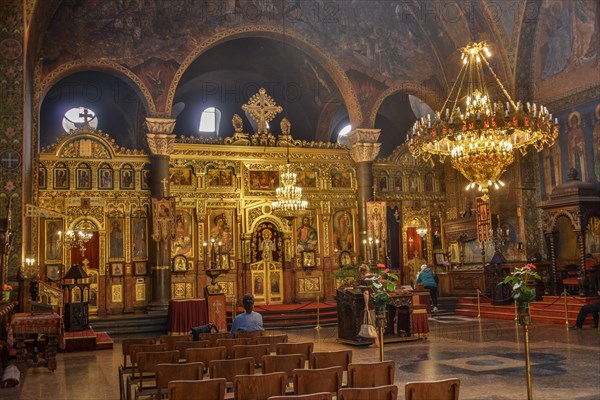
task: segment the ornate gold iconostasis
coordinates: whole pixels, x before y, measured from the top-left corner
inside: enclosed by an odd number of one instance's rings
[[[261,278],[263,295],[256,302],[279,303],[308,299],[332,297],[334,292],[332,273],[338,267],[337,253],[344,249],[356,257],[357,236],[356,172],[348,151],[330,143],[293,143],[289,150],[292,164],[310,208],[293,221],[277,217],[271,209],[281,167],[285,162],[287,149],[281,146],[266,149],[259,144],[250,147],[245,143],[209,144],[190,138],[176,139],[170,159],[169,181],[170,197],[175,200],[174,231],[171,243],[171,299],[202,297],[204,289],[210,281],[206,273],[208,257],[218,254],[221,267],[228,267],[228,271],[216,279],[231,303],[247,292],[259,293]],[[47,217],[43,214],[32,222],[34,235],[33,248],[40,262],[40,276],[45,281],[57,281],[74,262],[82,264],[91,278],[90,314],[101,314],[143,310],[151,298],[150,261],[154,248],[152,236],[154,230],[151,212],[149,155],[140,150],[131,150],[120,147],[105,133],[87,128],[60,137],[55,144],[41,150],[39,158],[38,185],[35,189],[38,207],[55,213]],[[61,245],[58,238],[68,230],[90,232],[92,239],[85,243],[85,252]],[[311,267],[304,264],[306,253],[315,256]]]

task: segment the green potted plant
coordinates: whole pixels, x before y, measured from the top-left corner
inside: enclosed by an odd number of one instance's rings
[[[376,314],[381,315],[385,312],[387,303],[391,297],[391,293],[395,290],[398,280],[398,276],[390,272],[389,268],[386,268],[384,264],[377,264],[377,270],[363,278],[363,282],[371,293],[371,297],[374,305]]]
[[[519,313],[524,314],[529,312],[529,304],[535,299],[536,295],[535,288],[533,287],[536,280],[541,280],[541,276],[537,273],[535,265],[531,264],[528,264],[523,267],[517,268],[500,283],[498,284],[508,284],[511,288],[511,296],[516,302]]]

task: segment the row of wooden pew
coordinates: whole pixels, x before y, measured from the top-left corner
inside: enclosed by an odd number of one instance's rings
[[[264,399],[288,393],[286,399],[293,399],[289,393],[295,396],[320,395],[305,399],[331,398],[335,394],[340,399],[396,399],[398,390],[394,383],[394,361],[376,363],[352,363],[352,350],[313,352],[313,342],[288,343],[286,335],[242,334],[231,340],[228,333],[202,334],[199,341],[192,341],[190,336],[162,336],[157,340],[150,338],[125,340],[122,345],[123,365],[119,367],[119,379],[121,400],[131,400],[131,389],[135,384],[135,398],[142,396],[162,397],[168,393],[169,399],[219,399],[233,396],[237,400]],[[448,380],[436,385],[416,383],[406,385],[407,398],[415,399],[424,398],[457,399],[460,381]],[[436,388],[440,385],[447,385],[447,396],[421,397],[419,393]],[[259,367],[263,374],[254,374]],[[342,386],[346,372],[346,387]],[[211,379],[204,379],[207,374]]]

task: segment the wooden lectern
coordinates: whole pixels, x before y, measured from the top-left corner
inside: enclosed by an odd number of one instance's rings
[[[215,293],[210,291],[205,288],[205,295],[207,302],[208,315],[208,319],[209,323],[212,323],[218,328],[219,332],[227,332],[226,309],[226,298],[224,293]],[[235,310],[232,311],[235,313]]]

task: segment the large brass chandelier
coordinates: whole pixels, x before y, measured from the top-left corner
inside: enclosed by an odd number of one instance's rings
[[[442,108],[433,116],[421,117],[414,125],[407,135],[408,148],[414,156],[429,161],[433,155],[439,156],[442,162],[449,155],[452,166],[461,172],[469,181],[468,189],[478,186],[486,197],[490,186],[498,187],[504,185],[499,179],[515,158],[514,150],[518,148],[523,156],[527,153],[527,148],[531,145],[539,152],[546,146],[552,145],[558,134],[558,120],[552,120],[552,116],[544,106],[527,103],[525,108],[520,101],[514,102],[487,61],[491,54],[484,41],[471,44],[461,49],[463,65],[452,89]],[[492,101],[485,80],[483,66],[484,64],[505,97],[502,101]]]

